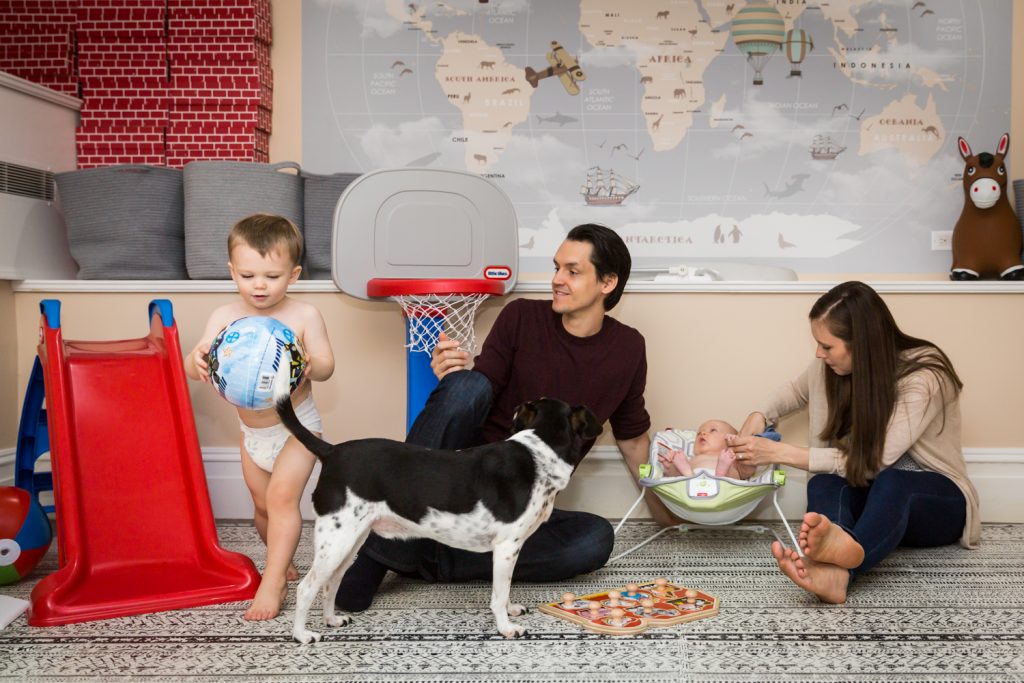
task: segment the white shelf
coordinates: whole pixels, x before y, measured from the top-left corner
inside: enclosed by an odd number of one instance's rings
[[[22,280],[13,282],[13,291],[18,292],[56,293],[61,292],[143,292],[147,293],[206,292],[235,292],[234,282],[226,280]],[[626,292],[667,294],[682,293],[759,293],[782,294],[823,293],[836,285],[838,281],[719,282],[671,283],[639,281],[627,284]],[[961,294],[1024,294],[1024,282],[991,281],[957,282],[937,280],[919,281],[865,281],[880,293]],[[289,289],[296,292],[340,292],[332,280],[306,280],[295,283]],[[546,293],[550,291],[549,281],[519,281],[513,291],[517,293]]]

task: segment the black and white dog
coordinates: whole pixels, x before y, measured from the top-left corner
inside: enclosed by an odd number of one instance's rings
[[[526,629],[508,619],[527,612],[522,605],[509,603],[511,577],[524,541],[550,516],[556,494],[565,488],[581,457],[582,443],[599,435],[602,427],[587,407],[573,407],[556,399],[541,399],[523,404],[516,411],[512,436],[505,441],[457,451],[435,450],[386,439],[363,439],[332,445],[311,434],[297,419],[288,396],[288,379],[279,372],[275,385],[276,410],[285,426],[322,462],[322,470],[312,498],[317,517],[314,529],[314,561],[298,587],[293,637],[301,643],[317,642],[321,635],[306,629],[307,616],[317,592],[321,592],[326,625],[343,626],[351,622],[348,615],[335,615],[335,596],[339,583],[371,530],[386,538],[432,538],[446,545],[478,552],[493,551],[493,582],[490,606],[502,636],[519,637]]]

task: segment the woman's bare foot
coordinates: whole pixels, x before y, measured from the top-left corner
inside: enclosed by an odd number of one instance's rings
[[[244,614],[244,619],[250,621],[260,621],[273,619],[279,614],[281,606],[287,595],[287,585],[285,581],[278,582],[269,580],[264,576],[251,604]]]
[[[864,548],[842,528],[834,524],[825,516],[815,512],[807,512],[804,517],[799,536],[799,542],[806,556],[813,561],[831,564],[846,569],[852,569],[860,566],[864,559]]]
[[[781,571],[797,586],[813,594],[824,603],[841,604],[846,601],[849,578],[848,570],[832,564],[817,562],[806,557],[800,558],[795,551],[784,547],[777,540],[772,543],[772,553]]]
[[[296,567],[292,564],[290,564],[287,569],[285,575],[286,581],[290,582],[298,580],[300,576],[299,572]]]

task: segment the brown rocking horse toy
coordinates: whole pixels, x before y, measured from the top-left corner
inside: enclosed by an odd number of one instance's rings
[[[1021,228],[1006,195],[1007,175],[1004,161],[1009,145],[1009,134],[1003,134],[999,141],[995,155],[985,152],[975,155],[964,138],[958,137],[958,149],[966,163],[963,174],[963,186],[965,195],[964,208],[953,230],[951,280],[975,280],[985,277],[998,277],[1004,280],[1024,280],[1024,265],[1021,260],[1022,242]]]

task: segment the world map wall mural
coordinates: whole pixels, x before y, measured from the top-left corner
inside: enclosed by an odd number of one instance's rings
[[[408,166],[457,169],[487,177],[510,195],[519,219],[520,271],[548,272],[552,255],[570,227],[583,222],[603,222],[623,235],[638,265],[649,266],[724,260],[786,266],[800,273],[944,273],[949,269],[950,252],[932,250],[932,231],[952,230],[963,204],[957,136],[964,136],[974,150],[992,151],[1010,125],[1011,0],[517,0],[408,2],[395,0],[303,0],[303,166],[314,173],[357,172]]]

